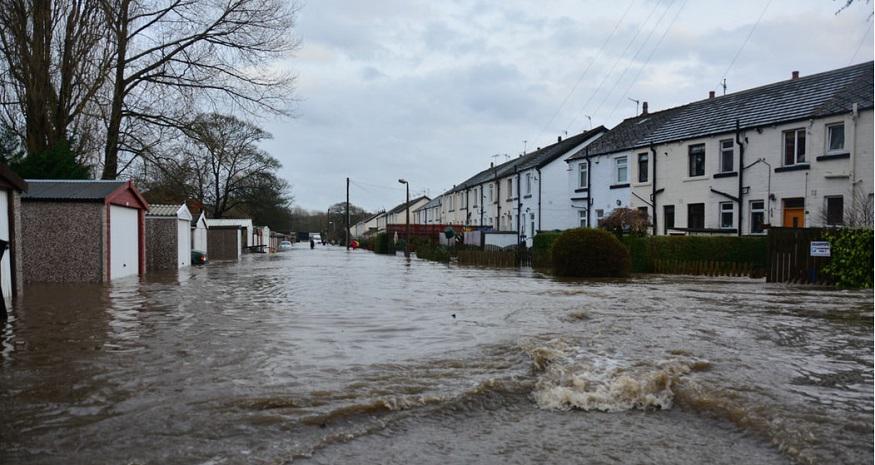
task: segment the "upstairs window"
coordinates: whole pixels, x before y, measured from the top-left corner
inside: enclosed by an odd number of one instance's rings
[[[827,126],[827,152],[835,153],[844,151],[845,145],[845,140],[844,123],[840,123]]]
[[[579,188],[588,188],[588,163],[585,161],[579,164],[578,173],[578,184]]]
[[[628,183],[628,161],[626,156],[624,156],[615,158],[615,184],[623,184]]]
[[[526,177],[526,194],[530,196],[532,189],[532,174],[527,172]]]
[[[726,173],[727,172],[732,172],[734,167],[734,141],[731,139],[728,139],[720,141],[720,172]]]
[[[488,200],[490,203],[494,202],[494,186],[491,182],[489,185],[488,194]]]
[[[690,145],[688,149],[689,163],[688,171],[689,177],[704,176],[705,172],[705,145],[703,144]]]
[[[805,129],[797,129],[789,131],[785,131],[783,135],[784,137],[784,165],[789,166],[806,162],[805,154]]]
[[[507,181],[507,200],[512,200],[513,196],[513,178],[509,178]]]
[[[642,153],[638,155],[638,182],[643,183],[648,182],[649,176],[649,153]]]

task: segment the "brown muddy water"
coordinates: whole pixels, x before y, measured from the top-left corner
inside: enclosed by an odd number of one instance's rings
[[[171,275],[116,282],[110,286],[31,286],[0,332],[0,464],[436,464],[459,463],[512,464],[704,464],[873,463],[873,292],[773,285],[754,280],[642,275],[626,281],[561,281],[532,271],[465,268],[336,248],[300,248],[270,256],[251,256],[237,264],[216,263]]]

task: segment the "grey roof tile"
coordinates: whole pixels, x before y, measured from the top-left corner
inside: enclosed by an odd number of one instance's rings
[[[28,191],[22,194],[22,199],[29,200],[68,200],[101,201],[118,189],[126,185],[127,181],[115,180],[39,180],[27,179]]]

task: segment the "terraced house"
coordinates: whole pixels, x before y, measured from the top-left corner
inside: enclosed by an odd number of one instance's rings
[[[641,123],[653,118],[650,130],[636,138],[630,150],[631,206],[649,212],[657,234],[762,234],[767,226],[804,227],[850,224],[871,226],[873,185],[873,63],[869,62],[805,77],[793,72],[788,80],[718,97],[712,92],[707,99],[635,119]]]

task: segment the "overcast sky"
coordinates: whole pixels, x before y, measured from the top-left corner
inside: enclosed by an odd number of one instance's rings
[[[294,56],[283,62],[298,75],[295,118],[259,122],[275,136],[263,147],[284,163],[281,173],[292,185],[296,205],[319,211],[344,198],[345,177],[352,178],[351,201],[370,210],[389,208],[404,200],[400,177],[410,180],[412,194],[437,195],[496,161],[554,142],[559,135],[578,133],[591,125],[611,127],[636,113],[636,104],[628,98],[648,101],[651,112],[705,98],[710,89],[722,93],[719,83],[725,74],[729,93],[788,78],[794,69],[806,75],[873,59],[872,4],[861,0],[837,16],[835,12],[845,0],[702,1],[698,0],[526,1],[311,0],[302,7],[295,32],[302,43]]]

